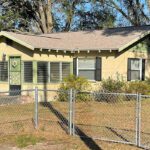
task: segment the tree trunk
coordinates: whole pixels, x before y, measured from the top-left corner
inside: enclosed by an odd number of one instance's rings
[[[38,21],[40,25],[40,27],[43,33],[49,33],[51,32],[53,28],[53,23],[51,22],[53,22],[52,18],[51,7],[51,0],[48,0],[47,3],[47,4],[42,3],[44,2],[39,1],[39,5],[38,3],[39,8],[38,12],[39,16],[39,21]]]
[[[50,33],[51,32],[53,28],[53,24],[52,13],[51,14],[52,10],[51,0],[48,0],[45,11],[45,15],[46,19],[47,23],[46,21],[47,29],[47,33]]]

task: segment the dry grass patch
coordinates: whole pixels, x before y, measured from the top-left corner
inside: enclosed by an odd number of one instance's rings
[[[39,137],[47,141],[58,141],[62,140],[66,141],[70,138],[68,134],[68,111],[69,107],[67,102],[53,102],[49,103],[43,103],[39,104],[39,123],[38,130],[35,130],[34,125],[34,104],[11,105],[7,106],[0,106],[0,131],[1,139],[3,136],[12,137],[9,135],[21,136],[22,140],[18,141],[24,144],[25,143],[34,144],[40,141]],[[97,102],[90,101],[86,102],[80,102],[76,103],[75,108],[76,108],[75,115],[76,133],[77,135],[81,133],[80,130],[86,136],[92,137],[103,138],[107,138],[111,140],[115,140],[133,142],[135,141],[135,108],[136,104],[135,101],[125,101],[113,103]],[[150,100],[146,99],[146,100],[142,101],[142,143],[149,145],[150,137],[150,118],[149,120],[150,112]],[[81,141],[84,143],[82,139],[80,142],[77,143],[77,148],[75,149],[79,149]],[[27,138],[21,135],[33,135]],[[0,143],[5,143],[4,140],[0,139]],[[13,140],[9,140],[13,143],[17,142]],[[82,146],[88,148],[88,146],[85,144]],[[104,147],[107,149],[107,143]],[[71,141],[71,143],[75,140]]]

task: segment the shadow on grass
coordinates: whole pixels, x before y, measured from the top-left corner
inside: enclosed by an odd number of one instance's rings
[[[103,149],[99,147],[95,141],[83,132],[79,127],[75,126],[75,128],[78,132],[78,133],[80,136],[80,138],[89,149],[94,150],[101,150]],[[49,108],[50,111],[61,121],[67,126],[68,126],[69,122],[61,113],[60,110],[55,109],[51,103],[49,102],[44,102],[40,104],[43,106]]]
[[[107,126],[102,126],[98,125],[88,124],[79,123],[76,125],[86,127],[90,127],[91,129],[91,127],[95,129],[102,128],[106,128],[107,129],[112,133],[118,137],[122,140],[126,142],[132,142],[127,139],[128,138],[122,137],[124,136],[117,132],[117,130],[118,130],[130,133],[133,133],[133,136],[136,131],[132,129],[126,129],[118,128],[114,128]],[[150,133],[148,133],[140,132],[147,135],[150,135]]]
[[[111,132],[117,136],[122,140],[126,142],[131,142],[129,140],[124,137],[122,136],[124,135],[119,134],[116,130],[110,127],[106,127],[107,129],[111,131]]]

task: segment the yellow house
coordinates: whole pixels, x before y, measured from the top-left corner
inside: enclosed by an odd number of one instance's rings
[[[146,77],[150,77],[150,62],[149,58],[150,48],[150,26],[142,26],[140,27],[135,27],[113,28],[102,30],[88,31],[84,31],[61,33],[57,33],[34,35],[28,33],[0,32],[0,90],[29,89],[34,88],[36,85],[40,88],[45,88],[45,86],[52,89],[57,89],[61,81],[70,74],[74,74],[78,76],[84,76],[92,82],[97,83],[103,79],[107,79],[108,77],[115,78],[122,78],[129,81],[136,80],[145,80]]]

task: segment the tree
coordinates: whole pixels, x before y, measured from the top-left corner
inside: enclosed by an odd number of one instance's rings
[[[132,25],[137,26],[150,23],[150,19],[148,14],[146,14],[145,10],[146,2],[144,3],[140,0],[124,0],[120,1],[116,0],[107,0],[104,2],[108,5],[111,5],[115,9]]]
[[[137,26],[146,24],[150,23],[150,19],[147,12],[145,11],[146,9],[145,5],[150,3],[150,0],[144,0],[145,2],[144,4],[142,0],[85,0],[0,0],[0,28],[4,30],[17,30],[22,31],[44,33],[48,33],[56,31],[82,30],[93,29],[99,29],[107,27],[121,26],[132,25]],[[121,20],[119,23],[118,19],[120,15]]]
[[[8,12],[10,12],[14,15],[12,15],[13,19],[12,18],[13,22],[18,22],[18,28],[24,30],[28,30],[26,31],[32,30],[31,27],[34,24],[38,31],[41,32],[45,33],[49,33],[52,31],[53,27],[53,22],[52,13],[51,8],[52,10],[52,4],[51,0],[12,0],[8,2],[6,1],[8,0],[2,0],[1,3],[3,10],[4,13],[2,13],[1,20],[5,18],[6,18],[8,22],[12,21],[9,19]],[[16,23],[15,24],[13,23],[11,27],[11,28],[15,28],[16,27]],[[18,14],[16,19],[16,13]],[[4,20],[1,22],[5,22]],[[9,27],[8,28],[9,30]]]
[[[14,13],[10,10],[8,11],[6,12],[8,13],[0,15],[0,30],[3,30],[12,28],[13,25],[15,28],[15,21],[18,15],[17,12],[15,16]]]
[[[150,10],[150,0],[146,0],[147,2],[147,4]]]
[[[62,0],[62,4],[61,9],[62,7],[62,12],[65,12],[64,16],[65,20],[65,24],[63,28],[61,29],[64,31],[75,30],[79,30],[96,29],[100,29],[106,27],[110,27],[114,26],[115,19],[115,15],[113,13],[112,9],[108,6],[103,3],[93,0]]]
[[[88,29],[100,29],[105,28],[112,27],[116,26],[114,25],[116,18],[116,17],[112,9],[103,3],[92,1],[91,4],[91,9],[87,10],[86,9],[82,10],[78,10],[78,12],[77,13],[80,18],[79,23],[79,24],[78,28],[83,30]]]

